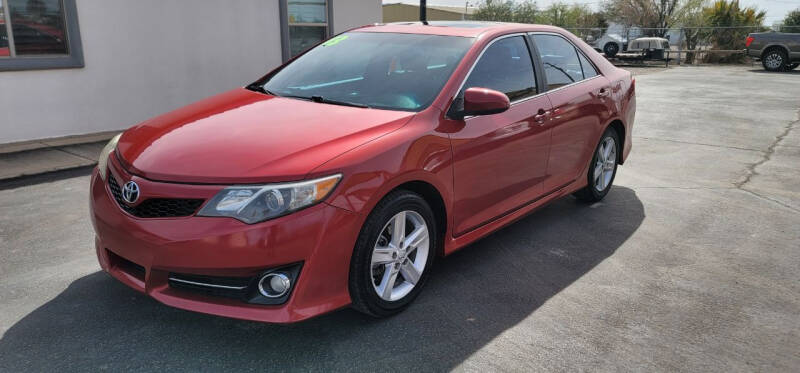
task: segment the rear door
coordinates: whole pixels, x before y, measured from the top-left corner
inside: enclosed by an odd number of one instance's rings
[[[505,93],[511,101],[511,107],[505,112],[498,114],[465,118],[459,125],[459,130],[451,134],[454,163],[454,235],[460,235],[538,198],[542,193],[542,182],[546,174],[550,134],[545,121],[551,107],[547,95],[541,94],[537,84],[527,39],[524,34],[496,38],[485,49],[474,66],[450,109],[460,110],[464,90],[473,87],[489,88]]]
[[[608,80],[599,73],[595,66],[569,41],[563,36],[553,33],[532,33],[532,38],[544,69],[545,82],[547,86],[547,95],[553,107],[549,127],[552,131],[546,179],[543,186],[545,194],[559,189],[575,181],[589,163],[602,127],[602,119],[611,107],[611,91]]]

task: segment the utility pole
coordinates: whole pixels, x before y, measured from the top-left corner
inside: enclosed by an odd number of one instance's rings
[[[427,7],[426,0],[420,0],[420,20],[423,24],[427,24],[427,17],[426,13]]]

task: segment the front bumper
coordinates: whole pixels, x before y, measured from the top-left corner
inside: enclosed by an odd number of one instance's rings
[[[298,321],[349,305],[348,282],[350,256],[359,231],[360,222],[357,214],[322,203],[283,217],[257,224],[248,225],[232,218],[191,217],[177,218],[138,218],[124,212],[113,198],[106,183],[95,169],[91,181],[91,216],[96,235],[96,253],[102,269],[127,285],[165,304],[183,309],[222,316],[249,320],[282,323]],[[286,302],[279,305],[262,305],[195,292],[169,285],[170,273],[205,276],[236,277],[252,277],[270,269],[302,262],[302,267]],[[224,187],[164,183],[147,180],[126,173],[111,154],[108,177],[115,177],[122,182],[133,180],[140,186],[142,198],[188,196],[207,200]]]

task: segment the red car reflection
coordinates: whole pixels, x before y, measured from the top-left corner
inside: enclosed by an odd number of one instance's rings
[[[179,308],[235,318],[281,323],[298,321],[349,305],[377,317],[392,315],[409,306],[431,274],[433,262],[557,199],[571,194],[586,202],[600,201],[610,190],[618,167],[630,153],[635,107],[634,82],[629,73],[610,64],[589,46],[563,29],[548,26],[466,22],[432,22],[365,26],[321,43],[249,86],[215,96],[139,124],[111,141],[104,151],[91,182],[91,217],[96,233],[96,251],[102,268],[123,283],[164,303]]]
[[[16,54],[20,55],[67,54],[67,49],[66,42],[63,36],[64,32],[60,28],[23,21],[16,21],[12,23],[12,29]],[[2,33],[0,37],[0,56],[10,56],[9,39],[5,32],[6,31],[4,23],[0,21],[0,29]]]
[[[0,16],[0,57],[6,57],[10,56],[10,50],[8,44],[8,38],[6,32],[4,20]]]

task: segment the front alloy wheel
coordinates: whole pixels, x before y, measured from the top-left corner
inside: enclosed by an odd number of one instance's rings
[[[355,246],[351,262],[349,289],[353,307],[359,311],[377,317],[386,317],[402,311],[419,293],[432,265],[438,242],[436,223],[432,210],[426,201],[419,195],[409,191],[399,190],[391,193],[382,199],[369,215],[363,227]]]
[[[399,212],[385,225],[380,234],[373,250],[370,270],[374,289],[379,297],[386,301],[393,301],[401,299],[410,293],[419,281],[420,277],[426,266],[429,248],[429,235],[427,226],[421,215],[414,211],[408,210]]]

